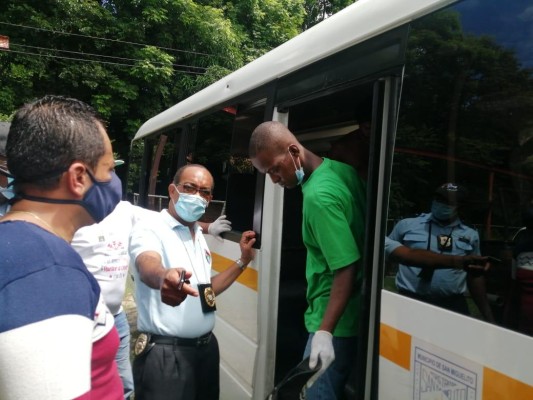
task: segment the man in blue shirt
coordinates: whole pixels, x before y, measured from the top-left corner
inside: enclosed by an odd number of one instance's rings
[[[414,218],[409,218],[399,221],[388,237],[410,248],[428,250],[441,254],[452,255],[480,255],[479,236],[477,232],[465,224],[459,219],[457,211],[465,196],[465,189],[453,183],[447,183],[440,186],[435,192],[430,213],[424,213]],[[494,321],[490,307],[487,300],[484,275],[480,273],[467,273],[460,264],[455,268],[428,269],[400,263],[396,283],[399,293],[454,311],[469,315],[465,294],[468,289],[484,318],[489,321]]]

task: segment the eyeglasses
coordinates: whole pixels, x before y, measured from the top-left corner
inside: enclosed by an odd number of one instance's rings
[[[201,188],[200,188],[195,185],[188,183],[180,183],[176,185],[181,187],[184,193],[193,195],[197,193],[199,193],[201,197],[202,197],[206,199],[210,199],[212,195],[212,193],[211,189]]]

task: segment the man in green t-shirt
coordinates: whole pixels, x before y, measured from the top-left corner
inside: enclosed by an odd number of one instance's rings
[[[319,359],[321,363],[320,372],[313,379],[312,387],[307,389],[306,400],[340,398],[356,354],[360,293],[356,288],[360,282],[362,271],[360,263],[363,245],[365,198],[365,184],[353,168],[346,164],[318,156],[305,148],[287,128],[279,122],[270,121],[260,124],[252,133],[249,150],[253,165],[261,172],[269,175],[273,182],[287,188],[293,188],[301,184],[303,195],[303,240],[307,250],[306,270],[308,307],[305,313],[305,325],[310,334],[304,356],[310,356],[310,368],[315,368]]]

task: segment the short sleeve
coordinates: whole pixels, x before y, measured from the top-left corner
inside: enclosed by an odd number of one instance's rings
[[[393,240],[388,237],[385,237],[385,249],[384,247],[386,257],[388,258],[397,248],[402,246],[402,244],[400,242]]]
[[[162,244],[153,226],[147,223],[149,222],[144,220],[139,222],[133,227],[129,241],[129,253],[132,261],[134,262],[139,255],[145,252],[150,251],[156,252],[161,255],[163,254]]]

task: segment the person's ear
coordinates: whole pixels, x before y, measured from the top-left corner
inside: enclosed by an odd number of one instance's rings
[[[66,184],[66,189],[76,198],[81,199],[89,189],[92,185],[92,181],[89,176],[87,172],[87,168],[82,162],[76,162],[70,165],[70,166],[63,176]]]
[[[289,145],[288,149],[292,156],[297,157],[295,156],[299,156],[300,151],[297,145],[293,144]]]
[[[178,191],[175,184],[173,182],[169,184],[168,189],[169,196],[171,199],[171,195],[177,194],[179,195]]]

